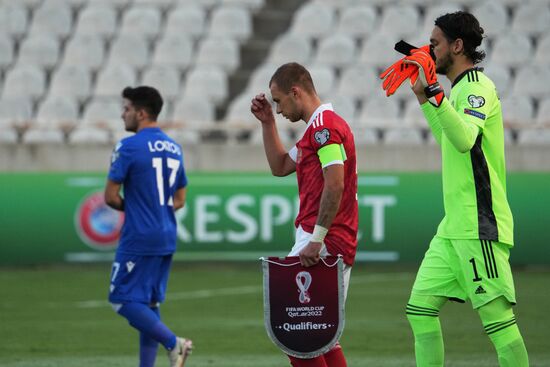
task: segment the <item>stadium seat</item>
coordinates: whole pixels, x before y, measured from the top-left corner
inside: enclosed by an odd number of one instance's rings
[[[14,60],[14,46],[12,40],[8,35],[0,33],[0,48],[2,51],[0,54],[0,74],[11,65]]]
[[[399,105],[396,100],[382,96],[379,96],[370,98],[364,103],[358,119],[357,121],[359,125],[363,127],[380,128],[385,128],[395,126],[402,127],[403,123],[399,117],[400,112],[399,109]]]
[[[64,134],[61,130],[57,129],[43,128],[30,128],[23,133],[22,142],[24,144],[59,144],[64,142]]]
[[[4,2],[0,3],[0,34],[5,34],[15,38],[19,38],[25,34],[29,25],[27,8],[20,2],[9,1],[11,2]]]
[[[121,10],[126,8],[131,4],[133,0],[88,0],[88,4],[91,6],[95,6],[104,7],[106,6],[114,9],[115,10]]]
[[[198,144],[201,139],[199,131],[177,128],[169,128],[164,130],[167,134],[179,144],[184,146],[191,144]]]
[[[113,43],[111,47],[110,54],[108,58],[108,64],[124,64],[138,69],[143,68],[148,65],[150,57],[148,44],[145,38],[135,34],[121,34]]]
[[[99,98],[93,100],[86,105],[82,119],[82,126],[88,125],[89,126],[93,126],[101,128],[108,128],[112,130],[124,130],[124,124],[121,118],[122,110],[122,104],[121,99],[116,99],[112,98],[108,99],[103,99]]]
[[[274,41],[270,49],[270,52],[267,61],[277,66],[289,62],[297,62],[303,65],[308,63],[312,56],[312,51],[313,49],[311,41],[306,37],[300,34],[292,33],[285,33]]]
[[[206,98],[213,103],[217,105],[221,103],[227,96],[228,92],[228,85],[227,76],[221,68],[212,66],[198,66],[190,70],[186,75],[186,79],[183,94],[184,98],[188,97],[192,95]]]
[[[289,149],[296,144],[297,140],[292,137],[292,129],[289,127],[288,122],[281,122],[276,124],[278,129],[279,137],[283,146]],[[263,133],[261,128],[259,125],[252,129],[250,134],[249,143],[253,145],[263,145]]]
[[[252,34],[252,23],[250,13],[246,8],[227,6],[220,6],[222,7],[215,8],[210,19],[209,37],[228,37],[240,41],[246,40]]]
[[[36,117],[36,122],[38,127],[60,128],[73,126],[77,123],[78,115],[78,106],[76,100],[70,95],[49,95],[40,105]]]
[[[359,57],[359,63],[373,66],[379,68],[384,68],[388,67],[403,56],[396,52],[393,47],[396,42],[399,41],[399,37],[393,36],[386,34],[373,34],[363,44]]]
[[[17,0],[17,3],[22,6],[29,10],[33,10],[37,8],[43,1],[44,0]],[[13,2],[8,0],[9,1],[3,1],[4,3]]]
[[[160,91],[164,99],[171,100],[175,99],[178,96],[180,88],[180,72],[176,68],[165,65],[154,65],[145,71],[143,77],[141,84],[153,86]]]
[[[96,83],[95,96],[102,97],[119,97],[124,87],[131,86],[135,86],[137,82],[136,72],[129,65],[123,64],[110,64],[99,72]]]
[[[96,128],[89,126],[83,126],[75,128],[68,137],[68,143],[77,145],[90,144],[106,144],[110,143],[109,131],[102,129]]]
[[[388,5],[384,7],[381,22],[378,30],[380,33],[389,35],[394,39],[393,44],[403,37],[418,33],[419,27],[419,19],[420,21],[419,13],[414,6],[403,3],[393,5]]]
[[[178,6],[197,5],[205,9],[211,9],[221,4],[223,0],[176,0],[176,5]]]
[[[96,4],[96,0],[91,2],[80,12],[75,34],[80,35],[96,35],[105,38],[109,38],[113,36],[117,28],[117,16],[115,8],[104,4]]]
[[[550,98],[547,98],[540,101],[537,111],[536,118],[535,120],[537,125],[547,127],[545,128],[550,128]]]
[[[208,100],[201,96],[189,95],[176,102],[171,120],[177,124],[183,124],[183,126],[197,129],[210,127],[214,126],[215,114],[215,106]]]
[[[421,131],[416,128],[411,128],[398,127],[394,128],[390,128],[385,130],[383,140],[384,144],[389,145],[419,145],[423,144],[423,140]]]
[[[19,65],[28,64],[36,65],[45,68],[50,69],[54,67],[58,61],[59,55],[59,45],[57,39],[46,33],[31,35],[29,37],[25,38],[21,45],[17,62]]]
[[[358,65],[354,65],[343,70],[337,86],[337,92],[345,97],[357,100],[365,99],[375,93],[379,93],[381,82],[378,77],[378,73],[372,67]]]
[[[27,97],[35,100],[39,98],[44,94],[46,86],[46,78],[44,73],[38,66],[32,65],[17,65],[12,69],[10,69],[5,77],[2,95],[4,97]]]
[[[357,6],[344,7],[341,11],[336,32],[360,39],[364,38],[373,33],[377,25],[377,15],[376,11],[373,7],[364,5],[355,5]]]
[[[280,64],[264,63],[255,69],[252,73],[249,79],[246,91],[251,97],[261,92],[265,93],[269,93],[269,82],[272,76]]]
[[[434,26],[435,21],[438,17],[447,13],[451,13],[460,10],[464,10],[464,1],[460,1],[459,3],[455,2],[447,2],[441,3],[437,2],[432,5],[426,6],[426,12],[424,16],[424,20],[421,29],[422,38],[422,42],[415,45],[420,46],[429,43],[429,39]],[[411,37],[407,37],[406,40],[407,40]],[[412,44],[414,43],[408,41]]]
[[[69,3],[59,1],[51,2],[46,1],[33,12],[33,19],[30,30],[30,35],[37,35],[46,34],[51,36],[64,38],[64,37],[68,36],[72,28],[72,12]]]
[[[352,98],[347,97],[338,93],[335,93],[323,99],[323,103],[331,103],[335,112],[339,115],[351,126],[356,125],[357,113],[357,106],[355,102]]]
[[[478,3],[472,10],[473,14],[477,17],[485,32],[483,33],[488,37],[493,39],[507,31],[510,26],[510,21],[508,16],[508,12],[505,5],[500,0],[488,0]]]
[[[53,75],[50,85],[49,94],[56,96],[68,96],[75,97],[78,101],[82,102],[90,96],[92,92],[92,81],[91,74],[85,67],[77,65],[66,65],[58,69]]]
[[[519,68],[516,75],[513,86],[513,93],[516,95],[525,96],[529,96],[533,98],[541,98],[550,97],[550,66],[546,65],[534,65],[527,68]]]
[[[511,67],[516,67],[530,63],[533,53],[533,47],[529,38],[527,35],[520,33],[506,33],[508,34],[501,35],[495,42],[491,52],[490,63],[500,64]]]
[[[236,98],[230,103],[227,114],[224,119],[224,121],[227,125],[233,128],[230,130],[249,129],[259,128],[259,123],[255,116],[250,111],[252,96],[246,93],[243,93]]]
[[[25,96],[18,96],[16,97],[2,97],[0,100],[0,128],[3,129],[16,126],[25,126],[29,124],[33,116],[32,100]]]
[[[506,127],[524,127],[532,125],[534,121],[534,107],[530,98],[526,96],[516,95],[511,95],[501,99],[503,120]]]
[[[522,129],[518,131],[518,145],[523,146],[550,146],[550,129],[546,128],[547,129]]]
[[[2,127],[2,132],[0,135],[0,144],[17,144],[18,142],[18,134],[16,129],[11,127]],[[0,125],[1,127],[1,122]]]
[[[302,5],[296,12],[292,20],[291,29],[291,33],[299,34],[311,38],[320,38],[331,33],[334,28],[335,22],[335,12],[333,8],[324,4],[310,2]]]
[[[373,145],[379,143],[379,135],[377,130],[373,128],[369,128],[354,126],[352,130],[353,130],[356,145]]]
[[[216,37],[214,38],[208,38],[199,43],[195,64],[199,66],[210,66],[219,67],[229,74],[236,70],[240,63],[240,50],[237,41],[229,38]]]
[[[156,42],[156,48],[153,57],[153,64],[158,65],[178,68],[178,69],[183,70],[187,69],[192,63],[193,51],[193,43],[190,37],[185,34],[179,34],[171,33],[173,34],[166,35],[158,42]]]
[[[206,31],[206,10],[190,2],[189,5],[178,7],[173,10],[169,13],[167,18],[164,36],[165,38],[172,35],[181,36],[187,36],[196,39],[201,38]]]
[[[356,51],[355,48],[355,42],[351,37],[341,34],[335,34],[322,39],[320,41],[315,59],[315,64],[322,65],[326,65],[339,68],[351,64],[354,60]]]
[[[105,49],[103,41],[99,35],[87,34],[77,34],[72,38],[71,38],[66,46],[62,66],[77,66],[86,68],[94,71],[101,67],[105,58]]]
[[[336,80],[335,70],[332,67],[320,65],[315,65],[308,67],[308,69],[312,78],[317,94],[322,98],[332,93],[334,89]]]
[[[547,66],[550,65],[550,33],[540,38],[535,52],[534,59],[534,63]]]
[[[415,100],[410,100],[406,103],[404,111],[403,122],[405,126],[419,128],[428,128],[429,126],[418,102],[415,97]]]
[[[221,0],[222,7],[223,6],[233,6],[244,7],[252,11],[256,11],[262,7],[265,3],[266,0]]]
[[[161,26],[161,14],[159,9],[151,6],[135,6],[135,5],[125,12],[122,19],[122,24],[119,33],[119,37],[126,35],[137,35],[150,40],[154,38],[159,34]]]
[[[548,3],[537,4],[536,2],[521,2],[515,12],[511,27],[513,32],[527,33],[528,34],[537,36],[545,33],[550,30],[550,8]]]
[[[490,63],[487,67],[484,68],[484,73],[492,80],[496,87],[498,93],[500,97],[509,96],[512,83],[512,79],[511,74],[508,67],[498,64],[494,63]]]
[[[170,8],[173,4],[175,0],[134,0],[132,4],[135,6],[141,7],[146,6],[153,6],[158,8],[161,10],[166,10]]]

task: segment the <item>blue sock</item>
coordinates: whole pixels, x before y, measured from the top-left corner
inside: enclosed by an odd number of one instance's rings
[[[145,304],[132,302],[134,303],[126,303],[119,309],[118,313],[127,319],[130,325],[163,345],[167,349],[173,349],[176,344],[176,335],[162,323],[157,313],[150,308]]]
[[[154,367],[159,343],[148,335],[140,331],[140,363],[139,367]],[[150,308],[158,317],[160,320],[160,313],[158,307]]]

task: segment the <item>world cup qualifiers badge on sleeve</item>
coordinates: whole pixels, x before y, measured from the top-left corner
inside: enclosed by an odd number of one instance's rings
[[[324,258],[316,265],[306,268],[302,267],[298,257],[288,257],[283,259],[270,257],[262,258],[263,264],[264,286],[264,320],[267,333],[270,338],[284,353],[299,358],[314,358],[327,352],[333,347],[340,338],[344,325],[344,301],[343,262],[341,257],[330,257]]]

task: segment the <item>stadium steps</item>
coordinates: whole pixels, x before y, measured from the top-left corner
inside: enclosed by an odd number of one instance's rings
[[[279,36],[287,31],[294,13],[306,0],[267,0],[263,8],[253,15],[253,36],[241,46],[240,52],[241,58],[241,64],[237,70],[229,77],[229,95],[236,99],[246,87],[251,74],[264,60],[267,56],[272,43]],[[221,120],[226,116],[227,110],[232,100],[228,100],[216,109],[216,116],[217,120]]]

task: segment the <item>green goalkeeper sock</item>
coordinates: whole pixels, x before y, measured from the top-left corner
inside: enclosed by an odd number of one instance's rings
[[[497,352],[500,367],[529,367],[527,351],[518,327],[513,313],[511,304],[505,298],[501,297],[479,308],[479,313],[485,329],[493,344]]]
[[[444,364],[444,346],[440,322],[438,315],[440,307],[445,301],[438,299],[441,297],[425,297],[421,300],[419,296],[412,296],[407,305],[406,313],[415,338],[415,347],[416,363],[417,367],[442,367]]]

